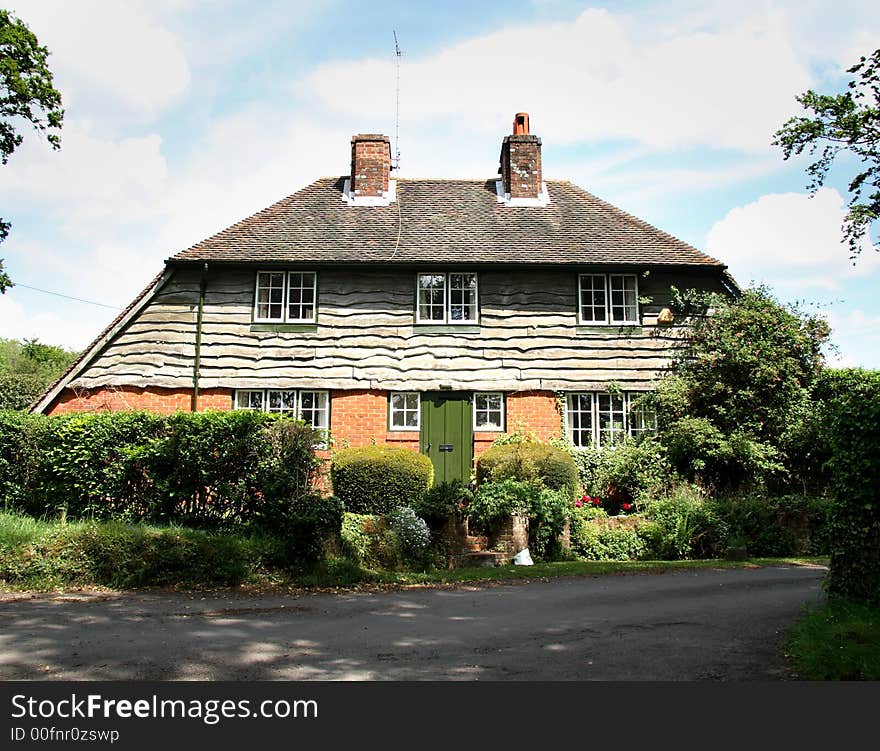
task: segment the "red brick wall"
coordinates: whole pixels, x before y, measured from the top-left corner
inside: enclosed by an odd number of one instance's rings
[[[56,399],[46,412],[50,414],[61,414],[75,412],[119,411],[130,410],[146,410],[161,414],[170,414],[176,411],[190,411],[192,406],[192,388],[141,388],[126,386],[120,386],[86,390],[82,389],[65,389]],[[223,388],[200,389],[199,398],[199,410],[228,410],[232,408],[232,390]]]
[[[552,438],[560,438],[562,434],[562,417],[559,410],[555,393],[551,391],[510,392],[507,396],[507,428],[509,433],[518,430],[525,432],[533,432],[539,440],[546,441]]]
[[[536,198],[541,194],[542,181],[541,140],[532,134],[506,136],[502,144],[501,167],[502,176],[505,192],[509,193],[511,198]]]
[[[331,393],[331,430],[336,448],[362,446],[385,443],[419,450],[419,433],[415,431],[388,431],[388,395],[387,391],[371,390],[338,390]]]

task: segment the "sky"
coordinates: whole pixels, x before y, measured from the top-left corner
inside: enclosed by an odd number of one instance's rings
[[[781,299],[827,317],[833,331],[829,365],[880,368],[880,257],[868,240],[855,266],[840,238],[849,181],[858,165],[843,157],[834,167],[825,187],[810,198],[805,157],[784,160],[772,134],[791,116],[802,113],[794,97],[809,88],[828,93],[844,91],[851,65],[880,46],[880,3],[854,0],[613,2],[594,4],[564,0],[408,2],[206,0],[20,0],[4,5],[25,21],[51,53],[49,62],[66,108],[61,150],[54,153],[39,135],[23,127],[25,141],[0,171],[0,215],[13,226],[0,254],[16,286],[0,296],[0,338],[30,338],[75,349],[83,348],[162,268],[166,258],[323,176],[347,173],[352,133],[395,133],[396,73],[393,30],[400,42],[399,177],[494,177],[502,137],[509,132],[514,112],[529,111],[531,132],[542,138],[544,178],[566,179],[724,261],[741,285],[764,283]],[[28,288],[37,288],[91,302],[77,301]]]

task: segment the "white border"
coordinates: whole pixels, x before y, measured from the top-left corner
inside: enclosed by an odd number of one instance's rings
[[[473,428],[474,432],[504,432],[504,428],[506,419],[506,402],[505,393],[497,391],[492,392],[486,391],[482,391],[473,393],[473,404],[472,408],[473,420]],[[476,401],[478,396],[497,396],[501,396],[501,425],[496,427],[477,426],[477,410]]]
[[[545,207],[551,204],[550,195],[545,181],[541,183],[541,192],[536,198],[527,198],[523,197],[511,198],[509,193],[504,192],[502,180],[497,180],[495,185],[496,189],[497,201],[500,204],[511,207]]]
[[[388,191],[381,196],[352,196],[350,190],[350,178],[346,178],[344,182],[342,200],[351,206],[359,207],[364,206],[386,206],[392,203],[396,202],[396,180],[389,179],[389,184]]]
[[[396,432],[400,431],[411,432],[420,432],[421,428],[421,392],[415,391],[402,391],[398,390],[388,392],[387,422],[388,432]],[[404,395],[413,394],[417,395],[418,401],[418,405],[416,411],[417,423],[416,427],[396,426],[393,423],[393,417],[394,413],[393,404],[393,395],[398,394]]]

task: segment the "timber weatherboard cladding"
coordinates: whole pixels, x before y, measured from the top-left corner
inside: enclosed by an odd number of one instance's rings
[[[255,269],[213,265],[207,276],[201,345],[200,388],[289,388],[425,390],[501,391],[603,389],[611,380],[628,389],[646,389],[669,363],[672,352],[680,342],[683,327],[656,325],[658,311],[669,304],[669,285],[724,291],[716,270],[684,275],[666,269],[639,276],[639,293],[652,301],[640,307],[641,325],[580,325],[577,314],[577,269],[535,269],[489,268],[479,270],[479,329],[433,331],[414,322],[414,268],[318,268],[319,314],[314,331],[253,331]],[[195,329],[201,270],[181,266],[158,293],[69,385],[82,388],[121,386],[176,388],[191,386],[195,351]]]

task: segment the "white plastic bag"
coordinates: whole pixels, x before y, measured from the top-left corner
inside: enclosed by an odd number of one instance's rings
[[[513,561],[514,565],[520,565],[529,566],[534,565],[528,549],[528,547],[518,552],[514,557]]]

